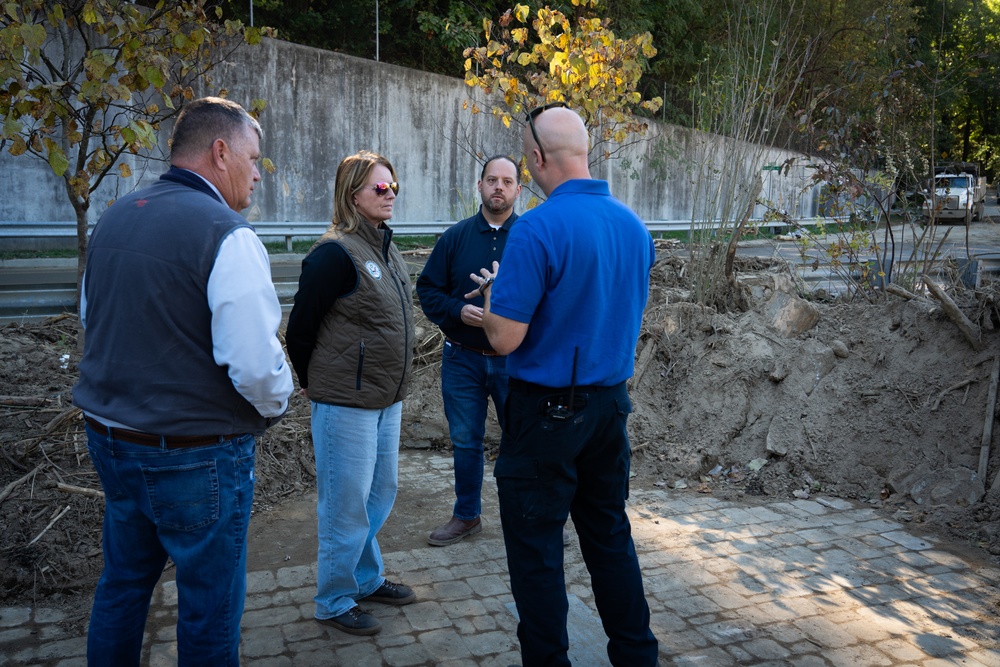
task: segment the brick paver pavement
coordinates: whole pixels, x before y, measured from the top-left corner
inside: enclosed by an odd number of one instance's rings
[[[996,584],[1000,570],[983,560],[960,557],[944,543],[909,533],[906,526],[880,517],[876,510],[838,499],[778,500],[753,506],[687,491],[633,490],[630,514],[663,665],[719,666],[736,665],[787,666],[1000,667]],[[406,607],[368,605],[384,626],[375,637],[353,637],[317,624],[312,618],[316,563],[291,563],[277,570],[250,572],[242,645],[243,663],[254,667],[313,666],[384,666],[501,667],[519,662],[515,614],[509,589],[503,545],[497,529],[446,548],[424,548],[384,554],[388,574],[414,587],[419,601]],[[0,664],[52,666],[83,665],[86,639],[65,634],[58,609],[0,607]],[[571,658],[578,667],[609,665],[586,571],[575,541],[565,551],[570,611]],[[144,663],[152,667],[176,665],[175,636],[176,589],[170,580],[158,586],[148,626]],[[405,449],[400,456],[400,483],[418,485],[428,493],[451,494],[450,455]],[[495,485],[487,474],[484,504],[495,503]]]

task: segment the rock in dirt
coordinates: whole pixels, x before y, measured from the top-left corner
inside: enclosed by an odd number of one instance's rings
[[[790,337],[800,334],[813,328],[819,320],[819,311],[811,303],[782,291],[774,291],[763,308],[763,315],[769,324],[784,335]]]
[[[928,464],[922,464],[907,473],[890,477],[889,484],[897,492],[906,495],[919,505],[967,507],[976,503],[985,496],[985,487],[975,471],[964,467],[952,467],[941,469],[932,469]]]
[[[837,358],[846,359],[850,354],[848,346],[842,341],[838,339],[830,342],[830,346]]]
[[[785,457],[793,446],[805,444],[807,436],[803,424],[797,414],[793,415],[782,413],[775,416],[771,421],[766,438],[766,449],[769,454],[779,457]]]

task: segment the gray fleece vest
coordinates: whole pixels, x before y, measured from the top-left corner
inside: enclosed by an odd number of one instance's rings
[[[210,312],[207,299],[207,282],[222,240],[236,228],[249,226],[246,220],[211,195],[180,183],[162,180],[148,188],[121,198],[105,212],[90,239],[85,279],[87,299],[85,350],[79,366],[80,378],[73,390],[74,403],[86,412],[111,419],[141,431],[161,435],[220,435],[263,432],[267,422],[236,390],[225,369],[214,362]]]

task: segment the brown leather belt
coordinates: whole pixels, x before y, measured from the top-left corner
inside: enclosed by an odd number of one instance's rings
[[[449,338],[444,339],[456,348],[479,354],[483,356],[495,357],[498,356],[504,356],[492,350],[486,350],[469,346],[464,344],[459,343]]]
[[[206,446],[215,444],[238,437],[239,434],[234,434],[219,436],[162,436],[107,426],[97,420],[85,415],[85,420],[95,431],[107,434],[113,439],[136,444],[157,447],[164,446],[169,449],[180,448],[188,448]]]

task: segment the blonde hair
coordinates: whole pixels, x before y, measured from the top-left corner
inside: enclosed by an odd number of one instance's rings
[[[363,150],[343,159],[337,169],[335,183],[333,225],[346,233],[353,233],[363,224],[368,224],[354,204],[352,196],[365,185],[376,165],[381,165],[387,168],[391,174],[393,182],[398,180],[394,168],[387,158],[371,151]]]

